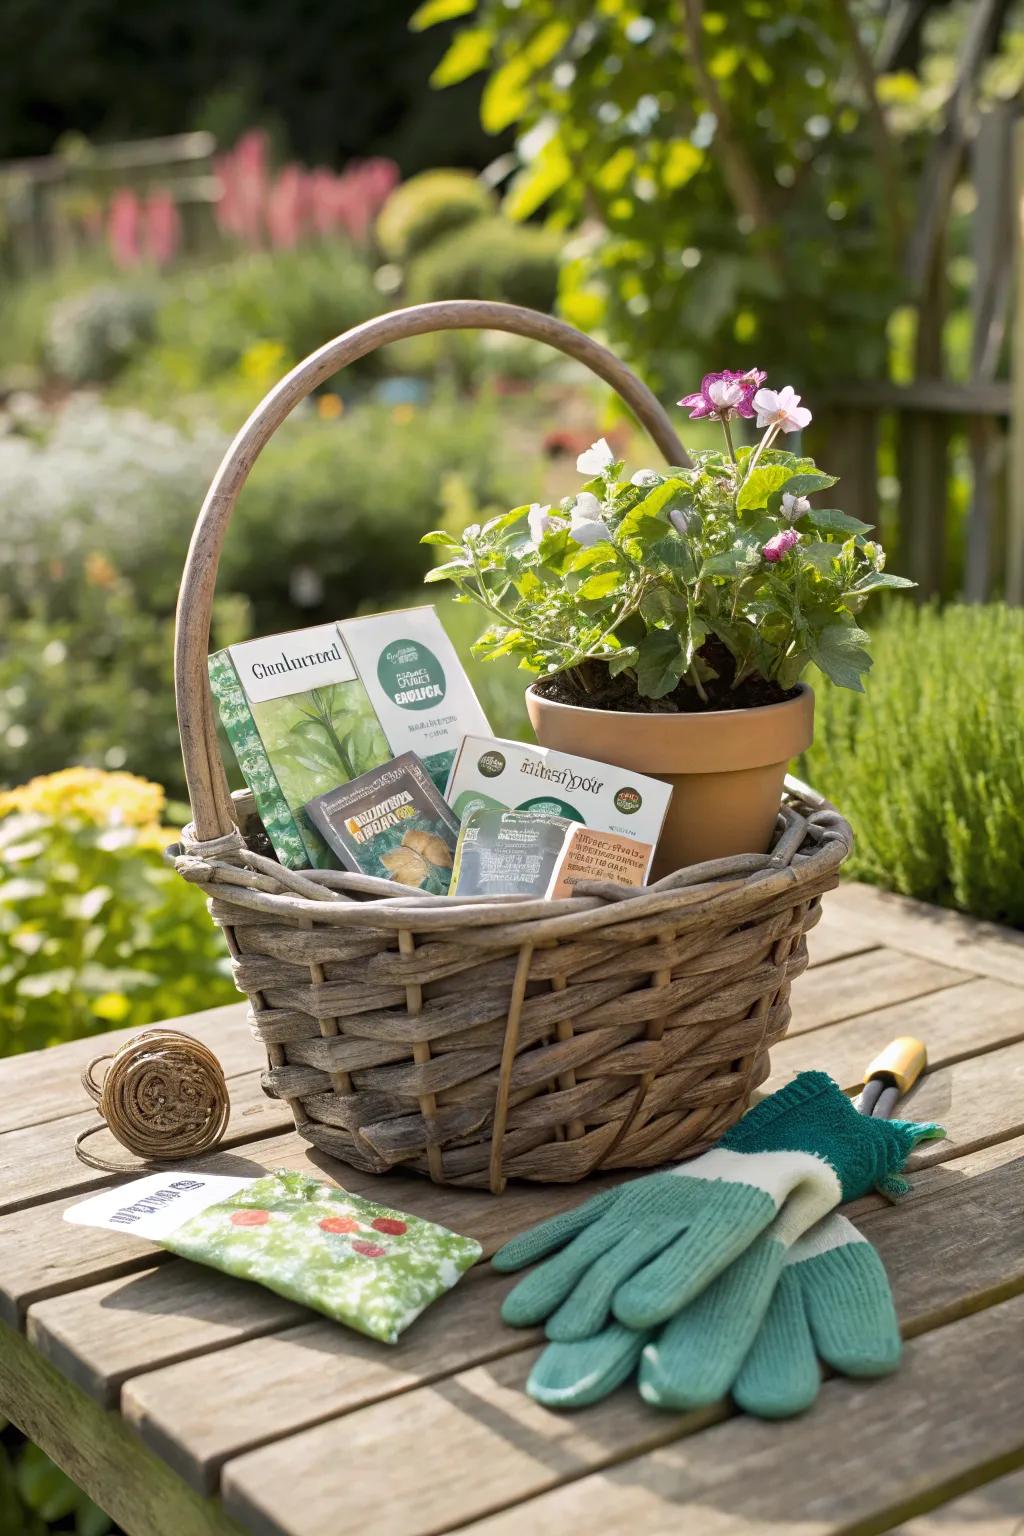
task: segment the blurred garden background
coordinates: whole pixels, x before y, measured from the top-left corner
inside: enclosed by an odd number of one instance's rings
[[[236,999],[221,945],[198,894],[163,865],[160,850],[187,818],[170,672],[177,583],[195,515],[226,443],[269,387],[307,352],[367,317],[406,303],[457,297],[501,299],[556,313],[612,346],[671,404],[710,368],[759,366],[798,389],[815,412],[806,447],[841,477],[840,505],[882,529],[893,569],[918,580],[918,599],[870,615],[877,661],[864,696],[839,692],[818,678],[818,740],[801,768],[855,823],[855,876],[986,918],[1024,926],[1024,320],[1016,283],[1024,191],[1024,6],[1001,0],[452,0],[268,4],[263,0],[152,0],[143,8],[102,0],[0,0],[6,46],[0,62],[0,774],[0,1053],[28,1050],[117,1025],[135,1025]],[[244,489],[221,571],[214,643],[425,600],[422,534],[575,489],[575,455],[603,433],[636,469],[653,453],[603,392],[561,357],[508,337],[465,333],[410,341],[367,359],[321,389],[279,432]],[[0,1536],[59,1527],[99,1536],[110,1524],[32,1447],[0,1461]],[[470,668],[497,734],[523,734],[522,675],[501,662]],[[476,616],[441,597],[442,617],[467,657]]]

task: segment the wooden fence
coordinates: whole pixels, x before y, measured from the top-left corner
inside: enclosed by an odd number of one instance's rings
[[[96,237],[88,232],[88,212],[102,219],[112,193],[123,186],[142,194],[157,188],[171,192],[181,217],[183,248],[192,254],[207,250],[216,238],[213,209],[218,193],[212,166],[217,143],[210,132],[199,131],[162,138],[103,146],[71,146],[66,153],[0,164],[0,267],[9,280],[44,271],[82,254]]]

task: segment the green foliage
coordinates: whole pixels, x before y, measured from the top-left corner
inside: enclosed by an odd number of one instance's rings
[[[156,317],[156,342],[123,382],[119,395],[127,401],[151,401],[156,409],[166,409],[167,400],[220,383],[236,383],[240,370],[260,392],[270,387],[285,371],[321,345],[378,312],[382,305],[364,256],[342,242],[332,241],[271,253],[245,254],[214,268],[186,271],[169,285]]]
[[[503,445],[498,416],[488,403],[439,400],[424,410],[363,404],[334,423],[308,419],[285,426],[262,455],[242,493],[222,565],[221,589],[244,593],[251,601],[255,634],[328,620],[371,606],[383,607],[421,579],[429,560],[417,541],[443,513],[443,488],[448,476],[457,475],[475,503],[491,508],[506,504],[514,481],[511,457]],[[310,578],[308,591],[301,591],[303,575]]]
[[[554,308],[563,240],[557,233],[533,226],[517,226],[501,216],[493,216],[455,230],[436,240],[410,264],[407,293],[410,303],[459,298],[498,300],[516,303],[547,312]]]
[[[893,608],[874,636],[877,665],[864,696],[829,687],[818,691],[814,743],[800,764],[800,773],[837,804],[852,823],[857,838],[848,874],[897,892],[1024,928],[1024,817],[1024,759],[1020,723],[1024,715],[1024,610],[993,605],[985,607]]]
[[[839,360],[844,376],[878,377],[886,365],[885,321],[904,291],[903,264],[920,163],[943,114],[970,6],[934,7],[938,19],[925,25],[917,74],[902,73],[878,82],[889,115],[880,122],[855,56],[853,37],[870,58],[885,22],[885,6],[800,0],[781,6],[750,0],[709,7],[664,0],[594,5],[591,0],[480,0],[467,7],[434,83],[487,71],[481,106],[482,123],[491,133],[515,127],[521,167],[505,207],[519,219],[545,208],[562,229],[586,222],[588,237],[563,271],[562,312],[585,330],[604,327],[618,350],[639,361],[650,379],[669,381],[739,342],[764,364],[784,368],[804,381],[833,378]],[[1007,25],[1003,67],[985,87],[1005,97],[1020,88],[1021,51]]]
[[[117,286],[99,286],[54,305],[48,320],[47,355],[54,372],[67,384],[108,383],[151,339],[154,331],[157,302],[153,291],[122,283]]]
[[[807,459],[770,447],[778,428],[769,427],[756,449],[696,452],[693,468],[640,472],[627,482],[604,439],[579,457],[578,470],[594,477],[557,509],[522,506],[455,536],[445,528],[427,535],[424,541],[440,550],[442,563],[428,574],[427,581],[451,580],[462,599],[481,605],[492,621],[474,648],[483,657],[517,656],[528,671],[572,674],[589,663],[603,664],[612,678],[625,672],[643,697],[663,699],[684,682],[707,702],[705,684],[715,679],[734,689],[751,677],[769,680],[788,691],[812,662],[836,683],[858,691],[871,661],[855,617],[872,590],[913,584],[885,573],[882,547],[864,538],[867,528],[835,510],[812,507],[809,496],[836,483]],[[729,654],[730,664],[724,678],[708,647],[712,641]]]
[[[387,201],[377,221],[376,237],[382,251],[391,261],[403,263],[428,247],[445,234],[493,215],[497,201],[493,192],[468,171],[438,169],[421,173],[398,186]]]
[[[113,1522],[38,1448],[0,1420],[0,1536],[44,1536],[52,1528],[74,1532],[76,1536],[108,1536]]]
[[[0,1055],[39,1048],[118,1025],[135,1026],[232,1001],[235,994],[222,937],[208,919],[202,894],[186,884],[162,858],[162,849],[173,837],[156,823],[164,800],[161,789],[131,777],[77,768],[42,779],[0,797]]]

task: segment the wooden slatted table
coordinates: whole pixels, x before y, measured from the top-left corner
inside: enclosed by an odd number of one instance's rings
[[[556,1415],[538,1407],[522,1391],[540,1336],[503,1328],[498,1305],[510,1281],[479,1265],[393,1348],[375,1344],[255,1287],[199,1268],[127,1236],[64,1224],[62,1210],[109,1179],[74,1160],[74,1133],[93,1119],[77,1080],[85,1062],[125,1032],[0,1061],[0,1410],[32,1437],[133,1536],[204,1536],[242,1530],[269,1536],[429,1536],[458,1529],[479,1536],[588,1532],[746,1536],[899,1531],[906,1536],[1022,1536],[1024,1527],[1024,1345],[1024,937],[851,884],[826,897],[824,920],[810,937],[811,967],[795,986],[792,1031],[773,1054],[774,1087],[802,1068],[820,1066],[852,1088],[872,1054],[899,1033],[925,1038],[932,1066],[908,1102],[908,1114],[945,1123],[950,1139],[919,1153],[911,1197],[896,1209],[871,1196],[853,1211],[886,1260],[908,1345],[900,1373],[869,1385],[829,1379],[812,1414],[785,1424],[757,1423],[722,1404],[701,1413],[665,1414],[645,1407],[630,1387],[582,1414]],[[312,1166],[349,1188],[479,1237],[488,1255],[511,1233],[582,1198],[583,1188],[511,1187],[503,1197],[439,1189],[418,1178],[361,1176],[314,1152],[290,1130],[287,1112],[259,1091],[260,1057],[239,1005],[179,1021],[217,1050],[229,1077],[234,1109],[225,1145],[201,1165],[223,1173]]]

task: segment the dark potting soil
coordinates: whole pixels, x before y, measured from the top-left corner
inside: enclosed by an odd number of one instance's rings
[[[755,708],[783,702],[796,696],[797,689],[784,690],[775,682],[759,677],[748,677],[735,689],[731,688],[735,665],[732,656],[719,641],[709,641],[699,653],[719,674],[703,684],[707,699],[703,701],[692,684],[682,680],[672,692],[659,699],[650,699],[639,694],[633,679],[625,674],[611,678],[604,662],[587,662],[570,673],[539,679],[534,686],[539,695],[555,702],[587,708],[624,712],[664,713],[692,713]]]

